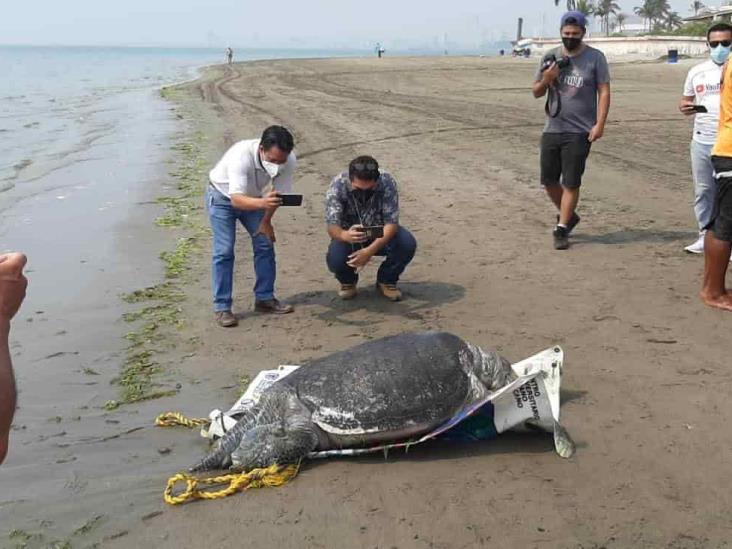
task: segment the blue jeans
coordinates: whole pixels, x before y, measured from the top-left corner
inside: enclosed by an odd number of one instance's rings
[[[235,253],[236,221],[240,221],[251,237],[254,258],[255,280],[254,292],[256,301],[274,299],[274,288],[276,273],[275,250],[272,242],[263,234],[255,235],[264,216],[264,210],[239,210],[232,207],[230,199],[209,185],[206,192],[206,204],[213,234],[212,279],[214,306],[215,311],[231,310],[232,304],[233,277]]]
[[[377,282],[387,284],[396,284],[400,276],[415,255],[417,244],[415,238],[409,231],[400,226],[396,235],[377,255],[387,257],[378,269]],[[347,265],[348,256],[361,247],[360,246],[331,239],[326,258],[327,266],[331,272],[335,274],[338,281],[343,284],[355,284],[358,280],[358,275],[353,268]]]
[[[711,159],[711,152],[713,145],[705,145],[692,140],[690,149],[691,151],[691,158],[692,172],[694,183],[694,209],[700,232],[710,223],[714,207],[716,192],[716,182],[714,176],[714,170]]]

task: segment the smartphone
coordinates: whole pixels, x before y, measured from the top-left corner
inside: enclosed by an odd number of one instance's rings
[[[373,240],[378,238],[382,238],[384,235],[384,226],[367,226],[361,228],[361,231],[365,233],[367,240]]]
[[[708,112],[707,108],[703,105],[693,105],[691,110],[697,113],[706,113]]]
[[[289,194],[279,193],[278,195],[282,200],[282,206],[302,206],[303,194]]]

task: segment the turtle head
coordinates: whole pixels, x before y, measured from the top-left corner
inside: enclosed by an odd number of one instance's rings
[[[511,368],[511,363],[501,355],[494,351],[485,351],[476,347],[477,352],[474,355],[475,359],[473,363],[474,372],[484,385],[487,388],[491,391],[497,390],[503,387],[512,381],[516,377]]]
[[[231,452],[232,469],[244,471],[268,467],[275,464],[286,464],[298,462],[317,447],[318,443],[317,429],[311,420],[309,411],[300,403],[295,394],[289,391],[269,393],[257,424],[244,434],[237,448]]]

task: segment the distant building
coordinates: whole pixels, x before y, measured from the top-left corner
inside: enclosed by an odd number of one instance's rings
[[[732,21],[732,1],[729,0],[723,1],[721,7],[704,7],[695,15],[681,19],[685,22],[704,22],[709,24],[722,21],[727,22]]]

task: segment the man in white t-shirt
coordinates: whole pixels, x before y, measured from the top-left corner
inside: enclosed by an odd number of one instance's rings
[[[685,81],[683,93],[678,109],[687,116],[695,116],[691,147],[691,160],[694,183],[694,208],[699,230],[699,237],[695,242],[684,248],[687,252],[701,254],[704,250],[704,234],[712,216],[716,191],[716,186],[711,157],[711,151],[716,139],[719,120],[720,104],[720,95],[722,68],[728,57],[732,43],[732,26],[725,23],[718,23],[708,29],[707,40],[710,50],[710,59],[693,67],[689,72]]]
[[[291,192],[296,161],[293,137],[287,129],[281,126],[271,126],[264,130],[262,138],[240,141],[231,146],[209,174],[209,183],[206,194],[206,202],[213,235],[212,282],[216,322],[223,327],[237,326],[238,322],[232,311],[232,302],[235,238],[237,221],[241,222],[251,237],[254,257],[255,281],[255,310],[259,312],[282,314],[293,312],[293,307],[275,299],[274,290],[276,267],[274,246],[275,234],[271,221],[276,210],[283,203],[278,194]],[[265,189],[271,185],[272,189],[264,196]]]

